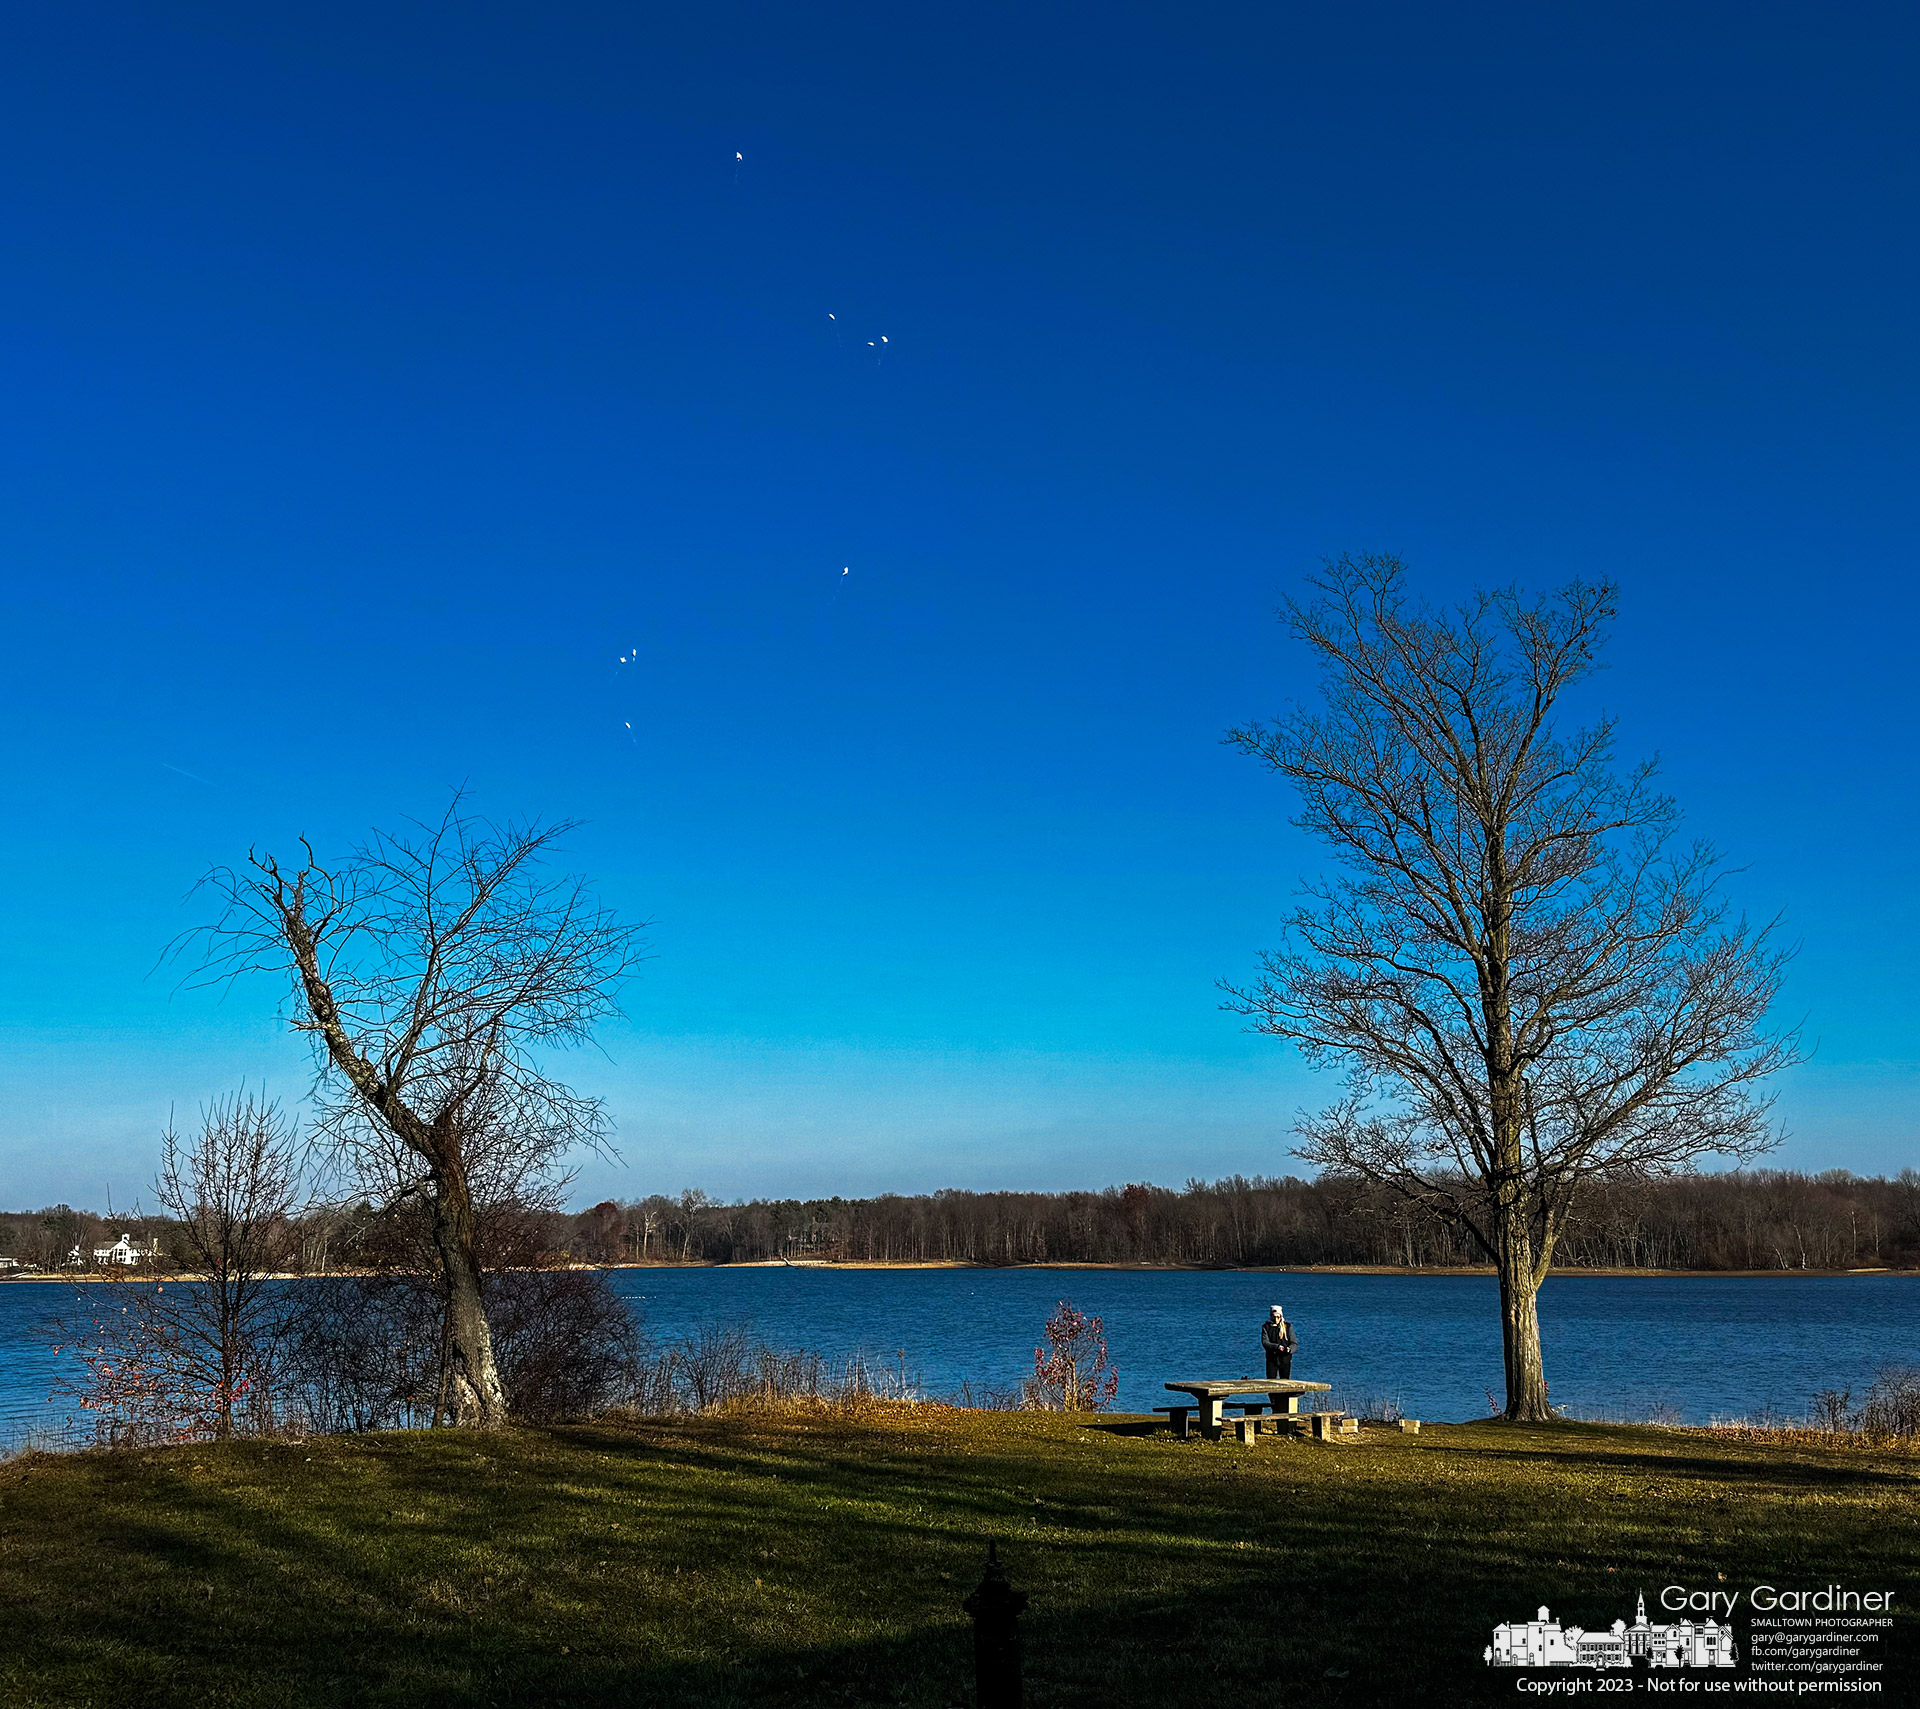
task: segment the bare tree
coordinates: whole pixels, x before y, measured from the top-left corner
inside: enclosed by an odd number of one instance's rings
[[[205,1369],[216,1437],[232,1435],[236,1403],[251,1390],[263,1390],[267,1373],[271,1307],[263,1291],[275,1272],[284,1266],[297,1243],[293,1222],[300,1192],[294,1130],[275,1103],[244,1091],[206,1107],[198,1134],[184,1147],[170,1125],[165,1135],[155,1194],[161,1207],[176,1220],[179,1257],[201,1280],[185,1289],[175,1288],[176,1339],[192,1345]]]
[[[1232,731],[1226,739],[1294,783],[1304,804],[1299,824],[1329,845],[1349,876],[1307,886],[1282,950],[1266,954],[1257,983],[1222,987],[1256,1030],[1294,1041],[1312,1063],[1345,1067],[1347,1095],[1301,1125],[1303,1158],[1388,1187],[1466,1232],[1499,1272],[1508,1419],[1551,1418],[1535,1300],[1581,1182],[1598,1175],[1680,1173],[1710,1154],[1748,1158],[1772,1144],[1760,1080],[1797,1058],[1793,1037],[1763,1030],[1785,963],[1772,932],[1730,915],[1710,845],[1678,842],[1679,810],[1652,786],[1653,764],[1615,771],[1611,720],[1561,734],[1553,719],[1563,693],[1589,675],[1615,600],[1612,587],[1575,584],[1531,602],[1514,590],[1478,594],[1451,613],[1413,604],[1395,559],[1363,556],[1329,564],[1313,604],[1287,603],[1285,621],[1320,663],[1325,707]]]
[[[307,845],[297,866],[255,853],[244,869],[216,869],[206,880],[225,906],[205,935],[205,973],[220,980],[263,970],[290,983],[289,1023],[311,1039],[317,1059],[318,1137],[347,1174],[393,1203],[416,1195],[426,1203],[445,1292],[451,1418],[457,1423],[497,1427],[509,1416],[482,1295],[477,1213],[488,1203],[535,1196],[574,1146],[604,1147],[609,1129],[601,1102],[575,1093],[546,1071],[544,1052],[588,1039],[595,1022],[616,1012],[616,990],[638,960],[637,933],[592,900],[582,879],[549,875],[544,864],[573,825],[498,825],[468,814],[457,796],[439,822],[371,838],[329,867]]]
[[[273,1385],[283,1312],[269,1285],[294,1248],[299,1186],[295,1133],[275,1103],[244,1091],[205,1107],[198,1132],[186,1141],[168,1127],[155,1194],[175,1224],[171,1244],[187,1275],[165,1280],[121,1278],[82,1287],[77,1316],[62,1328],[63,1343],[79,1358],[82,1374],[64,1386],[83,1407],[96,1414],[108,1438],[137,1440],[226,1439],[244,1422],[259,1430],[274,1423]]]

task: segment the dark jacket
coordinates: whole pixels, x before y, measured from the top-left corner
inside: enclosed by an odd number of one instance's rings
[[[1261,1328],[1261,1344],[1264,1349],[1291,1354],[1297,1349],[1297,1339],[1291,1322],[1287,1321],[1277,1324],[1270,1319]]]

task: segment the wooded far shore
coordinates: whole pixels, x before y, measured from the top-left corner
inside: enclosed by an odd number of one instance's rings
[[[1030,1265],[961,1261],[898,1261],[828,1260],[802,1258],[729,1261],[660,1259],[602,1264],[571,1262],[569,1267],[583,1271],[790,1268],[889,1271],[963,1270],[1037,1270],[1148,1273],[1219,1273],[1429,1277],[1496,1276],[1493,1264],[1429,1267],[1382,1265],[1298,1265],[1248,1266],[1052,1261]],[[1876,1277],[1920,1274],[1920,1269],[1870,1265],[1848,1269],[1682,1270],[1648,1268],[1554,1266],[1549,1278],[1743,1279]],[[57,1283],[106,1283],[147,1273],[138,1267],[118,1272],[96,1265],[85,1269],[0,1271],[0,1286]],[[316,1271],[281,1271],[264,1274],[261,1279],[279,1281],[378,1275],[382,1272],[360,1266]],[[187,1269],[166,1268],[167,1279],[182,1281],[208,1280],[206,1275]]]
[[[696,1190],[623,1202],[610,1199],[583,1211],[537,1213],[537,1245],[552,1262],[591,1265],[817,1262],[853,1266],[962,1265],[1472,1273],[1488,1266],[1461,1234],[1382,1190],[1347,1178],[1233,1177],[1173,1189],[1138,1183],[1096,1191],[1049,1193],[942,1191],[931,1194],[719,1202]],[[1767,1170],[1608,1180],[1589,1184],[1555,1253],[1555,1273],[1843,1273],[1920,1268],[1920,1170],[1891,1177]],[[61,1206],[0,1214],[0,1256],[43,1271],[65,1269],[75,1248],[89,1256],[124,1233],[140,1248],[171,1255],[166,1219],[102,1215]],[[378,1218],[371,1205],[315,1209],[299,1219],[301,1272],[350,1272],[371,1258]]]

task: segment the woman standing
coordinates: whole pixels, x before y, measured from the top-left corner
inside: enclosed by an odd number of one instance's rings
[[[1292,1325],[1285,1320],[1281,1305],[1275,1305],[1270,1308],[1270,1318],[1262,1325],[1261,1342],[1266,1358],[1266,1375],[1268,1379],[1290,1379],[1292,1357],[1297,1345],[1297,1338]]]

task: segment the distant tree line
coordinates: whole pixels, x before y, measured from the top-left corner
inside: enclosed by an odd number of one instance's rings
[[[608,1200],[579,1213],[523,1212],[513,1244],[522,1264],[730,1263],[796,1258],[849,1262],[1125,1263],[1197,1266],[1370,1265],[1448,1268],[1484,1262],[1454,1228],[1424,1216],[1394,1195],[1349,1178],[1232,1177],[1173,1189],[1137,1183],[1093,1192],[1037,1193],[942,1191],[927,1195],[719,1203],[696,1191],[623,1203]],[[1920,1267],[1920,1170],[1892,1177],[1754,1170],[1592,1183],[1557,1255],[1567,1267],[1696,1270],[1829,1270]],[[0,1213],[0,1253],[33,1268],[57,1269],[76,1245],[87,1255],[125,1231],[143,1248],[157,1238],[162,1269],[194,1268],[179,1225],[157,1217],[106,1218],[60,1205],[39,1211]],[[362,1204],[290,1218],[285,1263],[296,1274],[390,1269],[391,1222]]]
[[[857,1262],[1126,1263],[1200,1266],[1383,1265],[1446,1268],[1485,1262],[1462,1233],[1381,1188],[1336,1175],[1313,1179],[1234,1176],[1173,1189],[1136,1183],[1095,1192],[1035,1193],[942,1191],[930,1195],[716,1203],[698,1191],[628,1203],[604,1202],[571,1218],[559,1236],[575,1261],[607,1264],[649,1261],[723,1263],[797,1257]],[[1729,1270],[1819,1270],[1920,1266],[1920,1172],[1905,1170],[1896,1178],[1767,1170],[1591,1182],[1557,1250],[1557,1262],[1570,1267]]]

